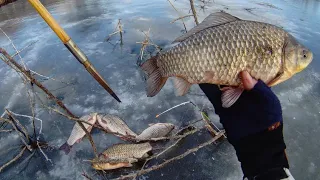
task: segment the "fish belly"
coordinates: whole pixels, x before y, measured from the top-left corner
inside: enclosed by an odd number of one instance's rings
[[[262,80],[267,83],[274,79],[279,72],[281,67],[282,51],[287,33],[283,30],[275,26],[259,22],[243,21],[238,21],[205,29],[188,38],[161,55],[157,61],[157,64],[160,68],[161,73],[163,77],[179,76],[185,79],[190,83],[195,84],[204,83],[208,83],[224,85],[239,85],[238,73],[244,70],[248,71],[254,78]]]

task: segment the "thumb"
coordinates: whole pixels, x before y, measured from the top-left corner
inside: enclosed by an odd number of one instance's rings
[[[241,79],[244,89],[249,90],[253,89],[254,85],[255,86],[257,82],[257,80],[253,79],[250,74],[246,71],[242,71],[241,73],[240,71],[240,75]]]

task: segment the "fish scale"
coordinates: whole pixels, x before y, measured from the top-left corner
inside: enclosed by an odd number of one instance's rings
[[[209,71],[216,72],[216,77],[211,83],[229,85],[238,85],[237,75],[240,71],[247,70],[253,76],[258,79],[268,82],[272,80],[280,70],[280,66],[282,49],[285,41],[286,32],[272,25],[258,22],[238,21],[217,27],[209,28],[203,31],[199,32],[197,36],[193,36],[178,45],[170,50],[165,54],[160,56],[157,62],[163,76],[170,76],[178,74],[183,77],[187,77],[190,83],[204,83],[204,72]],[[266,45],[270,45],[275,53],[272,55],[266,54],[267,49]],[[271,32],[273,35],[265,36],[266,32]],[[202,66],[203,65],[210,64],[214,66]],[[207,53],[211,50],[215,53]],[[177,64],[182,66],[178,68]],[[269,72],[266,77],[266,72]],[[237,35],[236,32],[241,33]]]
[[[101,126],[106,130],[111,133],[119,133],[116,135],[125,136],[133,136],[133,137],[137,136],[125,123],[120,117],[113,115],[109,114],[105,114],[105,115],[100,114],[98,115],[97,116],[97,120],[100,125]]]
[[[135,138],[139,141],[148,140],[153,138],[157,138],[164,137],[168,134],[173,130],[175,126],[173,124],[169,123],[157,123],[152,125],[146,129],[139,135]]]
[[[114,145],[103,152],[102,154],[106,157],[110,159],[120,159],[131,158],[135,158],[139,159],[144,157],[146,154],[148,152],[152,150],[152,145],[151,147],[150,143],[143,143],[139,144],[120,144]]]
[[[141,159],[146,158],[149,156],[147,153],[152,150],[152,146],[148,143],[142,143],[140,144],[120,144],[114,145],[110,147],[101,154],[100,153],[99,157],[92,160],[92,167],[97,170],[108,170],[121,168],[126,167],[132,167],[132,163],[134,163]]]

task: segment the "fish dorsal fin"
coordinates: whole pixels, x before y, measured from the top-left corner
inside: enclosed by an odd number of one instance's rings
[[[208,16],[198,25],[190,30],[185,34],[184,34],[173,41],[173,43],[180,42],[184,41],[184,40],[193,35],[203,30],[208,28],[217,26],[236,21],[242,20],[229,14],[224,12],[215,12],[217,13],[213,13]]]

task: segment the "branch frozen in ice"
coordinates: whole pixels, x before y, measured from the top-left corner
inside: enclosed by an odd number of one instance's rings
[[[193,15],[196,25],[200,25],[199,24],[197,17],[196,10],[195,11],[194,1],[193,0],[189,0],[190,2],[190,4]]]
[[[118,19],[118,22],[115,28],[114,32],[108,35],[108,38],[106,38],[106,41],[109,41],[112,36],[118,33],[120,34],[120,43],[121,41],[120,45],[124,44],[123,43],[123,30],[122,26],[123,27],[121,23],[121,19]]]
[[[170,0],[167,0],[176,12],[178,13],[179,17],[183,17],[179,11],[178,11]],[[185,32],[187,32],[187,29],[183,18],[180,18],[184,26]]]
[[[15,56],[20,54],[20,53],[33,45],[39,41],[37,40],[29,44],[23,48],[18,51],[16,51],[16,53],[11,56],[12,58],[15,57]]]
[[[21,56],[20,55],[19,51],[18,50],[11,39],[10,38],[2,29],[3,28],[0,28],[0,32],[1,30],[2,32],[7,38],[10,42],[12,46],[18,55],[25,69],[27,69],[27,68]]]
[[[52,160],[49,158],[48,157],[44,152],[39,144],[39,139],[37,139],[37,145],[40,151],[43,155],[45,157],[46,161],[49,161],[52,165]]]
[[[6,163],[0,167],[0,173],[7,167],[11,164],[18,160],[21,156],[22,157],[23,154],[27,147],[25,146],[16,157],[15,157],[11,160]]]
[[[6,59],[4,61],[17,69],[29,80],[31,84],[35,84],[37,86],[46,94],[47,94],[50,99],[54,100],[56,104],[66,111],[68,114],[69,115],[73,117],[77,117],[64,105],[64,103],[55,96],[44,86],[38,81],[36,80],[30,72],[24,68],[13,59],[4,49],[0,48],[0,53],[2,53]],[[98,157],[97,150],[92,137],[83,124],[78,122],[79,125],[84,132],[85,130],[86,135],[88,138],[93,149],[93,151],[96,157]]]
[[[31,116],[19,114],[14,112],[10,111],[14,116],[23,117],[27,118],[32,119],[33,117]],[[35,120],[41,121],[40,122],[40,127],[38,135],[39,133],[39,135],[42,134],[42,126],[43,120],[40,119],[36,117],[34,117]]]
[[[175,19],[170,22],[171,23],[173,23],[181,19],[193,16],[194,15],[186,15]]]
[[[15,130],[13,129],[0,129],[0,133],[5,133],[9,132],[9,133]]]
[[[151,31],[150,27],[147,32],[141,31],[145,36],[145,39],[141,42],[136,42],[136,44],[140,44],[142,45],[141,47],[139,57],[140,55],[140,60],[141,62],[144,56],[144,51],[146,50],[147,46],[154,46],[159,53],[161,51],[161,47],[157,45],[151,40],[150,35],[150,29]],[[138,65],[140,65],[139,62]]]

